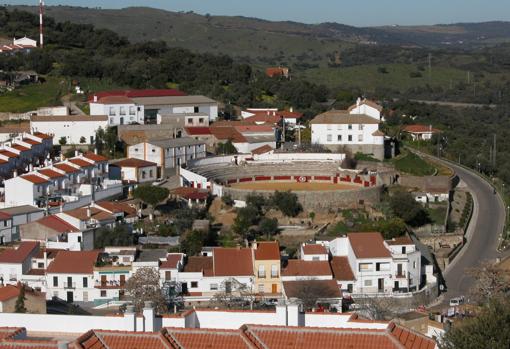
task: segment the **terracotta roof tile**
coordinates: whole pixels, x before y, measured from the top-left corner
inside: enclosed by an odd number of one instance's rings
[[[216,329],[212,330],[206,329],[187,329],[167,328],[165,335],[169,342],[173,344],[176,348],[197,349],[213,348],[230,349],[256,348],[244,334],[241,330],[222,330]]]
[[[21,263],[27,259],[35,250],[39,248],[39,242],[28,241],[24,241],[15,249],[8,249],[0,252],[0,263],[14,263],[16,264]]]
[[[22,141],[29,144],[33,145],[37,145],[41,144],[41,142],[31,139],[27,138],[24,138]]]
[[[209,127],[186,127],[185,130],[187,134],[191,136],[204,135],[211,135],[211,132]]]
[[[93,167],[94,165],[94,164],[81,158],[72,158],[68,160],[68,161],[80,167],[84,168],[89,167]]]
[[[35,340],[25,340],[27,339],[19,340],[10,339],[0,343],[0,349],[54,349],[67,348],[67,346],[59,346],[57,341]]]
[[[384,244],[383,238],[381,234],[377,232],[361,232],[357,233],[351,233],[347,234],[353,250],[357,258],[390,258],[391,254]]]
[[[55,215],[50,215],[37,220],[36,222],[49,228],[60,233],[77,232],[81,231],[80,230],[68,223],[62,219]]]
[[[58,164],[54,164],[54,167],[67,173],[75,173],[80,172],[80,170],[66,163],[56,163]]]
[[[20,289],[17,287],[13,285],[7,285],[3,287],[0,287],[0,302],[2,302],[16,297],[19,295]]]
[[[89,102],[93,102],[94,96],[97,96],[98,99],[111,96],[123,96],[133,98],[146,97],[179,96],[183,96],[187,95],[183,92],[175,89],[149,89],[139,90],[133,89],[135,90],[114,90],[97,92],[89,96]]]
[[[271,242],[257,242],[257,248],[255,251],[255,259],[258,260],[280,260],[280,249],[279,244],[276,240]]]
[[[323,245],[319,244],[307,244],[303,246],[303,253],[306,255],[321,255],[328,254],[328,252],[326,248]]]
[[[124,217],[131,217],[136,216],[137,212],[137,209],[124,202],[103,201],[99,201],[95,205],[100,207],[105,210],[112,213],[124,213]]]
[[[404,133],[405,132],[414,133],[429,133],[429,132],[433,133],[437,133],[441,132],[440,130],[433,128],[432,128],[431,124],[430,126],[424,125],[416,124],[414,125],[408,125],[403,128]]]
[[[104,104],[134,104],[133,100],[125,96],[106,96],[101,98],[99,98],[97,103]]]
[[[284,281],[283,286],[285,294],[288,298],[300,298],[302,292],[312,292],[319,298],[342,298],[342,293],[336,281],[334,280],[302,280],[300,281]]]
[[[333,110],[317,115],[314,119],[310,121],[310,124],[379,124],[380,122],[370,116],[363,114],[351,114],[346,111],[342,110]]]
[[[36,172],[38,172],[43,175],[50,178],[58,178],[65,177],[65,174],[63,174],[54,170],[50,169],[41,169]]]
[[[233,127],[214,127],[214,126],[209,129],[214,136],[216,138],[220,141],[225,141],[230,140],[234,143],[244,143],[247,141],[245,137],[238,131]]]
[[[25,328],[17,327],[0,327],[0,340],[12,339],[14,337],[20,335],[18,334],[26,333],[26,329]]]
[[[109,159],[101,155],[93,153],[94,152],[88,152],[83,155],[84,157],[97,163],[98,162],[107,162],[108,160]]]
[[[335,256],[330,260],[331,267],[334,277],[338,281],[352,281],[356,279],[350,265],[347,257],[341,256]]]
[[[42,184],[49,183],[48,180],[34,174],[26,174],[19,177],[22,178],[34,184]]]
[[[288,261],[287,265],[282,271],[282,276],[311,276],[309,277],[318,276],[332,276],[331,268],[328,261],[308,261],[292,259]]]
[[[272,147],[266,144],[251,151],[251,153],[255,155],[259,155],[267,153],[274,150]]]
[[[89,208],[83,207],[72,210],[64,212],[66,214],[82,221],[87,221],[90,219],[94,219],[100,221],[114,220],[114,217],[109,213],[103,210],[99,209],[95,207],[90,207],[90,217],[88,216],[88,212]]]
[[[132,332],[116,331],[92,330],[78,338],[75,343],[79,348],[90,349],[172,349],[173,347],[161,332],[156,332],[152,333],[146,332]]]
[[[10,158],[15,158],[19,156],[15,153],[11,152],[7,150],[0,150],[0,155],[3,155]]]
[[[189,256],[187,262],[184,267],[184,272],[203,272],[205,276],[212,276],[213,264],[213,258],[205,256]]]
[[[44,139],[52,139],[53,137],[54,136],[43,133],[39,132],[35,132],[33,135],[39,138]]]
[[[400,237],[394,238],[391,240],[386,240],[386,243],[389,245],[413,245],[415,244],[411,238],[407,235],[405,235]]]
[[[213,248],[213,270],[214,276],[248,276],[253,275],[254,272],[252,260],[252,249],[248,248]]]
[[[18,144],[14,144],[10,147],[17,150],[21,152],[29,151],[31,149],[24,146]]]
[[[165,261],[161,262],[160,267],[160,269],[175,269],[177,268],[179,263],[183,258],[183,254],[179,253],[175,253],[173,254],[169,254],[166,259]]]
[[[92,274],[94,266],[101,251],[97,251],[65,251],[59,252],[54,260],[50,264],[47,269],[47,273],[56,273],[63,274],[67,273],[78,274]]]
[[[129,158],[127,159],[121,160],[114,163],[114,165],[121,167],[139,168],[157,166],[157,164],[153,162],[143,160],[134,158]]]
[[[9,214],[4,212],[0,212],[0,221],[3,221],[11,219],[13,217]]]
[[[366,99],[362,99],[364,100],[360,101],[360,105],[367,105],[376,109],[380,112],[383,110],[383,107],[377,103],[371,100]],[[354,110],[357,106],[357,104],[352,104],[348,109],[348,111],[350,111]]]

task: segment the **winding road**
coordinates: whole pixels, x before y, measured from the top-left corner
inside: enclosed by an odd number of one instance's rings
[[[460,166],[432,157],[435,161],[440,161],[446,165],[454,169],[460,179],[467,187],[473,196],[474,206],[473,215],[466,234],[466,244],[452,262],[446,269],[443,275],[445,279],[447,290],[445,302],[450,298],[462,295],[467,295],[474,281],[466,272],[468,269],[480,266],[483,261],[492,260],[509,254],[498,252],[499,237],[504,227],[506,215],[505,205],[499,195],[495,195],[493,187],[482,178],[475,173]],[[419,155],[429,156],[421,153]]]

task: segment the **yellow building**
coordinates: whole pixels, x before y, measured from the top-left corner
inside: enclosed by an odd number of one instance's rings
[[[280,265],[280,255],[279,244],[276,240],[272,242],[255,242],[251,245],[254,251],[254,257],[255,291],[258,294],[265,297],[277,297],[281,296],[282,292]]]

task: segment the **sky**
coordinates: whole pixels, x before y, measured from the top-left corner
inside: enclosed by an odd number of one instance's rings
[[[106,0],[46,0],[46,5],[57,5],[61,4],[77,6],[112,8],[120,8],[132,6],[143,6],[159,8],[175,11],[193,11],[200,14],[223,15],[238,15],[261,18],[271,20],[288,20],[309,23],[332,22],[358,26],[444,24],[463,22],[478,22],[498,20],[510,21],[510,0],[366,0],[362,1],[326,0],[210,0]],[[0,0],[0,2],[14,5],[29,4],[38,4],[38,0],[14,0],[8,1]]]

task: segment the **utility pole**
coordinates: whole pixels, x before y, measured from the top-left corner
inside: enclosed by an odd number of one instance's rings
[[[428,61],[429,75],[429,79],[431,78],[432,66],[432,55],[430,52],[428,55]]]
[[[40,42],[40,48],[43,48],[44,46],[43,27],[43,23],[44,5],[44,0],[39,0],[39,20]]]
[[[301,128],[299,124],[300,123],[297,123],[298,131],[298,145],[301,146]]]

